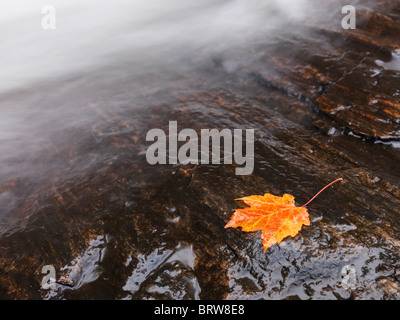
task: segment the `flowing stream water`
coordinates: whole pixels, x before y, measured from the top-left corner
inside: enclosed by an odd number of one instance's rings
[[[0,217],[0,297],[34,298],[191,299],[296,299],[399,298],[399,251],[400,155],[397,141],[372,140],[352,134],[334,124],[322,128],[314,123],[324,118],[306,94],[292,94],[290,85],[272,86],[259,77],[283,80],[283,76],[264,63],[266,57],[286,57],[274,62],[278,67],[306,53],[339,67],[331,72],[341,72],[340,63],[355,50],[350,48],[335,56],[335,42],[329,34],[313,32],[319,24],[335,24],[341,5],[332,0],[325,4],[312,0],[205,0],[193,2],[180,0],[118,1],[50,1],[56,10],[56,30],[42,30],[43,8],[49,1],[29,0],[0,0]],[[146,133],[153,128],[168,130],[168,121],[177,121],[179,129],[255,129],[255,169],[251,176],[234,175],[234,165],[150,165],[146,160]],[[298,202],[304,203],[325,184],[341,176],[345,180],[339,191],[332,187],[310,208],[311,226],[303,229],[301,235],[272,247],[264,254],[258,232],[249,234],[223,228],[237,205],[233,199],[252,194],[293,194]],[[374,56],[370,71],[379,67],[398,79],[398,52],[393,51],[393,59]],[[50,290],[41,289],[42,265],[53,265],[57,272],[57,286]],[[357,276],[357,290],[346,290],[342,285],[342,268],[353,265]]]

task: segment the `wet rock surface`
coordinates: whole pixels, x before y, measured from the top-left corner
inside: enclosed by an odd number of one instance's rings
[[[398,299],[400,294],[399,272],[400,268],[400,151],[396,147],[400,138],[400,69],[398,62],[400,6],[383,1],[360,13],[360,23],[355,31],[344,31],[331,25],[311,26],[307,37],[289,35],[266,47],[261,44],[244,55],[217,57],[202,69],[168,77],[168,71],[142,76],[139,83],[117,67],[111,71],[121,75],[117,83],[90,73],[78,81],[65,79],[51,92],[45,83],[32,91],[20,92],[1,97],[4,108],[13,108],[21,104],[42,105],[51,114],[58,127],[43,144],[43,153],[30,155],[28,146],[21,145],[23,160],[11,158],[1,172],[0,199],[2,213],[0,241],[0,299],[27,299]],[[199,132],[204,128],[255,129],[255,170],[250,176],[235,176],[235,165],[149,165],[145,158],[147,130],[154,128],[168,129],[168,121],[177,121],[178,129],[191,128]],[[340,188],[330,188],[309,206],[311,226],[303,228],[296,237],[287,239],[263,253],[260,234],[223,228],[238,204],[233,200],[246,195],[270,193],[280,196],[287,192],[294,195],[298,205],[302,205],[322,187],[339,176],[345,179]],[[80,113],[94,114],[96,121],[77,127],[63,125],[66,119],[57,119],[57,108],[67,108],[71,105],[81,105]],[[43,265],[53,265],[56,270],[56,288],[49,290],[41,289]],[[342,268],[349,265],[354,266],[356,273],[356,286],[352,289],[344,289]],[[28,160],[30,169],[23,170]]]

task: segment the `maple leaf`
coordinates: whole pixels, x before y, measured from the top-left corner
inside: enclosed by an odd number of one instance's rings
[[[249,232],[262,230],[261,236],[264,252],[275,243],[279,243],[288,236],[294,237],[301,229],[303,225],[310,225],[308,212],[305,206],[307,205],[325,189],[335,182],[343,180],[341,178],[332,182],[319,191],[313,198],[301,207],[296,207],[294,197],[289,194],[285,194],[281,197],[275,196],[271,194],[267,193],[262,196],[258,195],[254,195],[237,199],[242,201],[250,207],[240,209],[236,209],[231,219],[225,226],[225,228],[236,227],[241,227],[243,231]]]

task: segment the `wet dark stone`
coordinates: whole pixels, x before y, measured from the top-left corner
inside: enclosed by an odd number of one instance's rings
[[[255,77],[261,85],[275,88],[309,103],[340,125],[338,129],[368,138],[386,140],[396,140],[400,139],[399,73],[400,69],[400,54],[396,50],[400,48],[400,16],[398,12],[398,7],[388,6],[384,12],[357,11],[358,23],[356,29],[347,31],[335,29],[331,26],[320,27],[310,27],[309,34],[285,39],[274,46],[270,46],[261,60],[261,66],[254,71]]]
[[[244,64],[242,55],[214,59],[201,70],[170,76],[167,71],[143,76],[140,81],[127,75],[125,66],[116,66],[111,72],[122,75],[116,80],[88,73],[77,83],[62,80],[50,90],[46,84],[36,87],[36,96],[24,91],[1,98],[10,105],[23,103],[56,109],[51,115],[59,128],[52,135],[40,154],[22,153],[24,160],[9,159],[7,172],[1,171],[0,203],[5,214],[0,228],[0,299],[342,299],[399,299],[400,239],[400,153],[395,140],[400,138],[399,80],[400,71],[388,69],[395,58],[392,54],[399,42],[399,7],[383,1],[371,5],[372,11],[361,12],[360,28],[347,33],[328,26],[310,26],[307,36],[286,38],[266,47],[252,48],[257,57]],[[176,120],[179,128],[191,128],[198,132],[203,128],[256,128],[254,173],[247,176],[235,176],[235,165],[149,165],[145,160],[146,132],[152,128],[168,129],[168,120]],[[339,176],[344,180],[340,187],[331,187],[309,206],[311,226],[303,228],[296,237],[287,239],[263,252],[259,233],[245,233],[237,229],[223,229],[238,204],[233,200],[246,195],[269,193],[281,196],[285,193],[294,194],[298,205],[302,205],[322,187]],[[57,118],[57,108],[67,108],[75,104],[81,105],[80,111],[95,116],[95,121],[81,126],[65,128],[62,120]],[[57,272],[56,289],[41,290],[41,267],[52,264]],[[354,265],[357,277],[356,289],[348,290],[342,286],[342,267]],[[232,73],[225,66],[233,61],[239,66]],[[28,158],[31,170],[22,170]],[[44,103],[41,93],[47,93]]]

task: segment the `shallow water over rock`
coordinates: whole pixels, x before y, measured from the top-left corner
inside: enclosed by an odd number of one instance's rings
[[[0,298],[39,299],[398,299],[400,295],[400,149],[396,147],[400,138],[400,75],[396,62],[400,8],[383,1],[360,13],[362,18],[358,30],[346,32],[327,22],[324,26],[310,25],[308,33],[280,36],[275,41],[218,55],[198,66],[186,68],[184,72],[167,65],[157,71],[132,75],[123,63],[60,80],[51,84],[43,83],[31,88],[1,95],[2,112],[12,114],[16,107],[39,106],[48,117],[42,119],[38,113],[27,114],[37,145],[28,144],[16,134],[1,137],[5,142],[13,142],[19,153],[7,153],[6,145],[2,144],[0,198]],[[148,130],[159,127],[168,133],[168,121],[177,121],[178,129],[191,128],[198,132],[204,128],[255,129],[255,166],[252,175],[235,175],[235,165],[148,165],[145,154],[149,143],[145,139]],[[303,228],[296,237],[287,239],[263,252],[259,233],[248,233],[224,227],[238,204],[233,200],[248,195],[270,193],[280,196],[286,193],[294,195],[298,205],[303,204],[327,183],[341,176],[344,180],[340,188],[334,185],[309,206],[311,225]],[[50,290],[41,289],[42,265],[54,265],[56,272],[56,287]],[[356,278],[355,289],[344,289],[342,269],[347,266],[354,266]]]

